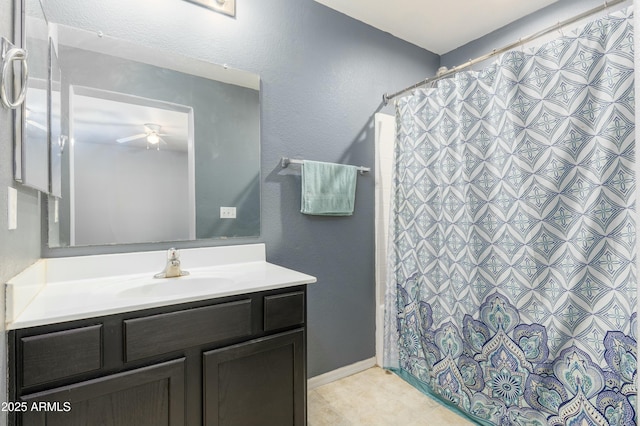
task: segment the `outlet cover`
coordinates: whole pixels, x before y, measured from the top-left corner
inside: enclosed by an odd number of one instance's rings
[[[225,219],[225,218],[230,219],[236,218],[236,207],[220,207],[220,218]]]

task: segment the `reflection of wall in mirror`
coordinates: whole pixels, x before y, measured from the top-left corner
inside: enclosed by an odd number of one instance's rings
[[[49,101],[50,117],[50,157],[51,195],[59,198],[61,195],[61,160],[62,152],[67,142],[67,136],[62,134],[61,97],[61,73],[58,60],[57,50],[53,41],[51,39],[49,48],[50,56],[50,67],[49,71],[50,79],[50,97]]]
[[[185,240],[189,238],[189,213],[188,193],[184,190],[188,185],[188,170],[187,153],[183,151],[144,149],[116,144],[76,143],[74,147],[74,190],[76,199],[86,201],[76,203],[75,216],[75,245],[130,243],[142,241],[170,241]]]
[[[17,118],[18,122],[23,122],[24,126],[21,130],[21,136],[16,137],[16,144],[22,143],[20,150],[16,149],[16,162],[21,163],[21,168],[16,170],[16,178],[26,185],[48,193],[49,189],[49,159],[48,136],[48,100],[47,95],[49,46],[47,36],[47,26],[38,3],[28,2],[26,6],[37,16],[28,16],[25,24],[27,28],[26,35],[26,47],[28,54],[29,71],[28,86],[25,100],[21,110],[22,118]]]
[[[258,236],[260,232],[260,206],[259,175],[260,167],[259,138],[259,119],[260,115],[259,94],[258,90],[213,81],[208,79],[102,54],[60,45],[59,50],[63,81],[63,95],[69,91],[64,88],[70,85],[80,85],[190,106],[194,110],[195,143],[196,237],[203,238],[244,236]],[[231,221],[218,218],[220,206],[238,206],[238,218]],[[65,196],[69,191],[69,184],[67,179],[60,208],[61,221],[67,221],[70,213]],[[149,240],[136,242],[164,241],[163,237],[158,236]],[[68,161],[63,161],[63,167],[68,167]],[[69,240],[61,235],[61,242]],[[60,233],[65,233],[63,224]]]
[[[24,110],[25,118],[23,154],[27,162],[24,164],[23,177],[28,185],[46,192],[49,192],[49,166],[48,134],[47,97],[46,80],[30,78],[26,98],[28,103]]]

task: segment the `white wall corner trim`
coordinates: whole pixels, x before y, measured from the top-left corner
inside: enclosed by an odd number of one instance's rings
[[[388,240],[392,201],[392,196],[391,192],[393,176],[394,150],[396,135],[396,122],[395,115],[375,113],[375,155],[376,159],[375,194],[375,222],[376,288],[376,350],[377,364],[383,366],[384,343],[385,297],[387,283],[387,274]]]

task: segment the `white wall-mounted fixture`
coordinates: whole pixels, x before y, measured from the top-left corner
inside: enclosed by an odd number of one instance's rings
[[[230,16],[235,17],[235,0],[186,0],[199,5]]]

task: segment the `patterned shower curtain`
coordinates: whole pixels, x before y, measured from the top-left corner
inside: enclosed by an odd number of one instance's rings
[[[463,72],[400,100],[397,105],[398,141],[396,146],[393,230],[387,303],[387,366],[395,367],[411,381],[479,423],[491,425],[609,425],[628,426],[636,424],[637,297],[635,188],[634,79],[632,11],[627,9],[592,22],[533,51],[511,51],[482,72]]]

